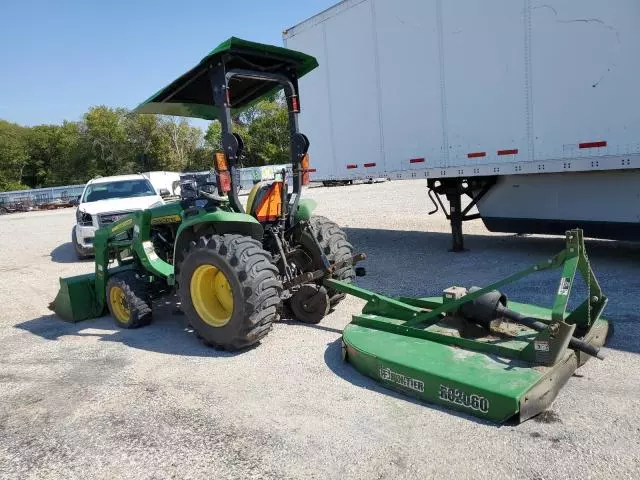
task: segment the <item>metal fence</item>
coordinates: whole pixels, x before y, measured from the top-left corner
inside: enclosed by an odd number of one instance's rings
[[[11,205],[15,204],[34,205],[34,206],[52,203],[58,201],[67,202],[78,199],[82,193],[85,185],[70,185],[36,189],[21,190],[6,192],[0,192],[0,205]],[[291,183],[292,174],[291,165],[268,165],[270,166],[252,167],[243,168],[239,169],[240,179],[240,190],[245,191],[251,189],[254,184],[260,181],[273,180],[283,169],[286,170],[287,182]],[[208,171],[201,172],[189,172],[190,174],[205,175],[210,175]],[[212,179],[216,178],[212,175]]]
[[[278,175],[280,175],[283,169],[286,171],[286,177],[288,185],[292,183],[292,170],[291,165],[285,165],[274,165],[255,167],[239,168],[240,191],[245,192],[251,189],[253,185],[261,181],[272,180]],[[198,172],[185,172],[180,176],[193,175],[201,177],[207,177],[210,182],[215,183],[215,175],[210,171],[202,171]]]
[[[35,189],[11,191],[7,192],[0,192],[0,205],[9,205],[19,203],[33,205],[38,205],[50,203],[58,201],[67,202],[77,199],[82,193],[85,185],[70,185],[64,186]]]

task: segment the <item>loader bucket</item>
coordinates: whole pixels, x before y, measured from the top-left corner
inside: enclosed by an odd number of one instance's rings
[[[104,308],[104,303],[98,297],[95,290],[95,273],[87,274],[64,278],[60,278],[60,289],[55,299],[48,307],[63,319],[70,322],[77,322],[102,315]]]

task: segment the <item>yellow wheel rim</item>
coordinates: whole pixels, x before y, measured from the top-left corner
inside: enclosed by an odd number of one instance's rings
[[[109,300],[111,307],[112,312],[118,322],[124,323],[128,322],[130,318],[130,311],[126,299],[126,295],[123,289],[119,286],[113,286],[109,292]]]
[[[210,264],[205,264],[196,268],[192,275],[190,283],[190,289],[191,299],[195,309],[201,319],[207,324],[214,327],[222,327],[228,323],[233,313],[233,296],[231,288],[227,278],[222,271]]]

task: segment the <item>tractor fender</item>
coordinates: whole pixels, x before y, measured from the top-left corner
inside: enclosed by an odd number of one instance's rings
[[[317,201],[310,199],[303,199],[299,201],[297,211],[295,215],[295,219],[296,223],[303,221],[309,220],[311,218],[312,214],[315,209],[317,205]]]
[[[199,214],[189,217],[182,222],[176,234],[176,239],[174,247],[174,264],[176,267],[176,274],[182,259],[183,253],[191,241],[195,241],[202,235],[206,233],[217,234],[222,235],[232,233],[249,236],[259,241],[262,241],[263,235],[263,227],[256,219],[247,214],[220,210]]]

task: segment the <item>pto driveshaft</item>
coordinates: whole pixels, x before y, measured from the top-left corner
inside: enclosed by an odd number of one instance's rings
[[[506,296],[497,290],[494,290],[464,304],[460,307],[459,311],[465,318],[485,326],[489,325],[491,321],[501,318],[506,318],[514,322],[528,327],[537,331],[541,331],[549,328],[549,325],[534,318],[528,317],[506,307]],[[598,348],[582,340],[572,336],[569,342],[569,347],[583,352],[599,359],[604,359]],[[472,287],[468,292],[472,292],[478,287]]]

